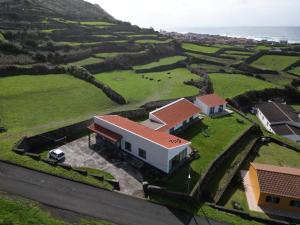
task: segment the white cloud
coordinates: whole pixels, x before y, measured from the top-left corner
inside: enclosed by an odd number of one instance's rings
[[[293,26],[300,25],[300,15],[299,11],[300,7],[300,0],[150,0],[88,0],[90,2],[98,4],[114,17],[118,19],[128,21],[143,27],[153,27],[157,29],[161,29],[180,27],[222,26]]]

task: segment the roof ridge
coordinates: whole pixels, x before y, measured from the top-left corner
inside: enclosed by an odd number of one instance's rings
[[[157,112],[174,104],[180,101],[184,100],[188,101],[188,100],[184,98],[181,98],[175,101],[172,101],[172,102],[164,106],[158,108],[150,112],[152,114]]]

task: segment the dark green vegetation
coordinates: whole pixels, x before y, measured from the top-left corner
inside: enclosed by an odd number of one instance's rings
[[[34,225],[32,224],[47,225],[72,225],[70,223],[51,217],[51,215],[45,211],[42,210],[39,205],[33,202],[21,199],[19,200],[11,200],[5,197],[0,196],[0,224],[6,225],[11,224]],[[78,223],[72,223],[74,225],[76,224],[81,225],[111,225],[113,224],[108,222],[102,221],[97,221],[83,220]]]

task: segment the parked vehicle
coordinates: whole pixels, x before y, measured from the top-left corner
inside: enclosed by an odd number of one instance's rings
[[[62,150],[58,149],[55,149],[50,151],[49,152],[48,156],[50,160],[51,159],[58,161],[65,159],[65,154]]]

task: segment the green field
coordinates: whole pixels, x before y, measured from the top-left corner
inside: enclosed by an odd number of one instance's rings
[[[227,59],[211,56],[209,56],[201,54],[189,53],[187,52],[185,53],[193,57],[201,59],[210,61],[224,64],[231,64],[235,62],[236,61],[231,59]]]
[[[0,196],[0,224],[5,225],[63,225],[74,225],[74,223],[69,223],[55,218],[50,215],[50,213],[43,210],[41,208],[37,203],[27,200],[21,199],[15,200],[9,199],[5,197]],[[113,224],[108,222],[102,221],[95,221],[84,220],[75,224],[80,225],[111,225]]]
[[[259,163],[272,164],[270,165],[283,166],[300,168],[300,153],[297,152],[292,150],[285,147],[283,147],[274,143],[270,143],[267,145],[265,145],[261,147],[259,151],[259,155],[255,158],[254,162]]]
[[[164,43],[168,43],[172,41],[172,39],[162,40],[146,39],[142,40],[137,40],[134,42],[141,44],[157,44]]]
[[[72,77],[68,75],[44,75],[36,76],[23,75],[21,76],[16,76],[0,78],[0,105],[0,114],[1,122],[10,132],[24,129],[29,130],[36,126],[47,126],[48,123],[58,123],[61,121],[67,121],[76,118],[87,118],[104,110],[108,110],[115,105],[101,90],[91,85],[86,82]]]
[[[269,50],[273,47],[269,46],[262,45],[258,45],[253,48],[258,51],[265,50]]]
[[[143,65],[135,66],[134,65],[134,70],[147,69],[148,69],[160,66],[173,64],[186,59],[186,57],[184,56],[174,56],[170,57],[162,58],[158,61]]]
[[[157,37],[157,35],[155,34],[130,34],[126,36],[132,38],[137,37]]]
[[[251,77],[245,75],[237,74],[214,73],[213,73],[209,75],[213,83],[214,89],[216,93],[225,98],[231,98],[251,90],[263,90],[261,89],[276,87],[274,84],[261,80]]]
[[[112,37],[116,37],[116,36],[108,34],[104,34],[100,35],[92,35],[96,37],[107,38]]]
[[[208,46],[192,44],[190,43],[183,43],[182,46],[183,49],[188,50],[189,50],[202,53],[213,53],[217,52],[220,48]]]
[[[62,29],[44,29],[46,30],[41,30],[42,33],[51,33],[55,31],[64,30]]]
[[[68,24],[72,24],[77,23],[79,22],[68,20],[67,20],[60,18],[53,18],[51,19],[57,22]],[[43,21],[49,21],[47,20],[49,19],[45,20]]]
[[[80,22],[81,25],[86,25],[101,26],[108,26],[115,25],[115,24],[107,22],[101,21],[87,21],[83,22]]]
[[[152,73],[145,73],[143,78],[142,74],[137,74],[133,71],[118,71],[103,73],[95,75],[97,79],[101,81],[106,84],[126,98],[127,101],[131,102],[147,102],[157,100],[175,98],[195,95],[199,93],[198,89],[194,87],[183,84],[183,82],[192,79],[196,80],[201,78],[196,75],[191,73],[185,69],[176,69],[168,71]]]
[[[193,161],[190,166],[191,168],[191,187],[193,187],[199,178],[201,174],[203,175],[208,168],[211,162],[238,138],[251,124],[248,121],[237,114],[232,114],[234,115],[213,119],[206,116],[202,122],[197,123],[182,133],[181,137],[192,142],[191,147],[197,150],[200,154],[200,158]],[[186,180],[188,173],[188,166],[185,167],[171,175],[168,181],[167,185],[168,189],[176,191],[187,192],[187,187]],[[244,123],[238,123],[236,119],[240,119],[244,121]]]
[[[271,55],[264,55],[257,60],[252,63],[251,65],[258,68],[265,69],[280,71],[284,70],[286,68],[290,65],[294,63],[299,60],[300,60],[300,56],[289,56]]]
[[[102,59],[91,57],[87,58],[82,60],[69,63],[66,65],[73,65],[82,66],[86,65],[99,63],[105,61]]]
[[[237,51],[229,50],[224,52],[226,53],[224,54],[233,55],[238,55],[249,56],[253,54],[254,53],[249,52]]]
[[[94,55],[97,57],[110,58],[115,57],[120,55],[135,54],[139,53],[143,53],[146,51],[142,51],[140,52],[118,52],[102,53],[98,53]]]
[[[289,72],[294,74],[300,76],[300,66],[295,68],[294,68],[291,70]]]
[[[82,46],[86,45],[90,45],[99,44],[103,42],[89,42],[85,43],[81,42],[56,42],[56,44],[61,45],[77,46],[84,45]]]
[[[224,67],[220,66],[219,66],[211,64],[192,64],[191,67],[194,68],[199,68],[209,73],[210,72],[220,72],[218,71]]]

